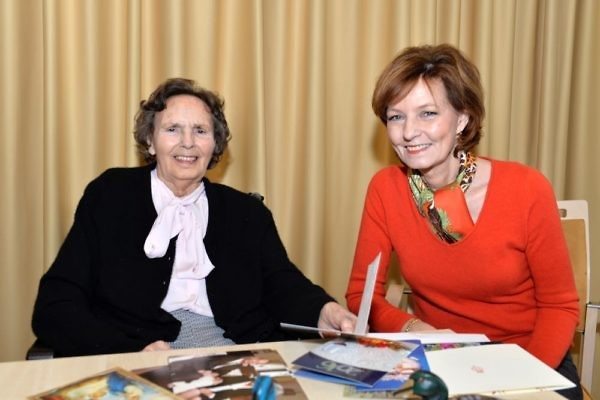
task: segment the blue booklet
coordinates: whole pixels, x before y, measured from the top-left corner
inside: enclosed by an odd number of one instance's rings
[[[392,341],[359,336],[350,338],[346,337],[333,339],[317,347],[295,360],[293,364],[299,368],[295,375],[316,379],[368,388],[374,387],[382,378],[399,367],[403,360],[408,357],[417,349],[422,348],[419,342],[411,341]]]

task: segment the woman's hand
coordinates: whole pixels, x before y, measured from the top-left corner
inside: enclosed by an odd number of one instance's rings
[[[161,340],[158,340],[146,346],[142,351],[155,351],[170,350],[171,348],[169,344]]]
[[[353,314],[335,302],[327,302],[321,310],[318,322],[318,328],[322,329],[337,330],[344,332],[351,333],[353,332],[358,318]]]

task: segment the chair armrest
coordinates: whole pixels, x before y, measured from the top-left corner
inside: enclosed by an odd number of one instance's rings
[[[591,389],[594,365],[597,326],[600,312],[600,304],[594,303],[589,303],[586,305],[585,328],[583,342],[581,377],[581,384],[588,389]]]
[[[402,303],[402,299],[404,291],[404,285],[399,283],[390,283],[387,289],[385,299],[390,303],[396,307],[400,307]]]
[[[49,346],[43,343],[38,339],[32,345],[27,351],[26,356],[26,360],[33,360],[50,359],[54,358],[54,353],[53,349]]]

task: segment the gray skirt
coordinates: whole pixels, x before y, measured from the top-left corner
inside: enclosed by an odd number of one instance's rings
[[[179,309],[170,313],[181,322],[181,329],[178,336],[175,341],[168,343],[172,348],[176,349],[218,346],[235,344],[233,341],[223,336],[224,331],[214,323],[214,318],[198,314],[187,310]]]

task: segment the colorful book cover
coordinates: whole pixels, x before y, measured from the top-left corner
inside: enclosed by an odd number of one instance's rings
[[[257,377],[262,376],[268,376],[272,378],[276,394],[278,399],[301,400],[307,399],[306,395],[280,355],[276,350],[268,349],[258,349],[245,351],[233,351],[203,356],[189,356],[173,357],[169,359],[168,365],[134,371],[143,377],[179,395],[193,389],[199,389],[203,396],[213,399],[241,399],[251,398],[254,384]]]
[[[329,381],[370,387],[399,365],[401,361],[417,348],[420,344],[413,342],[400,342],[362,337],[354,338],[338,338],[327,342],[319,346],[295,360],[293,364],[299,368],[297,375]]]

